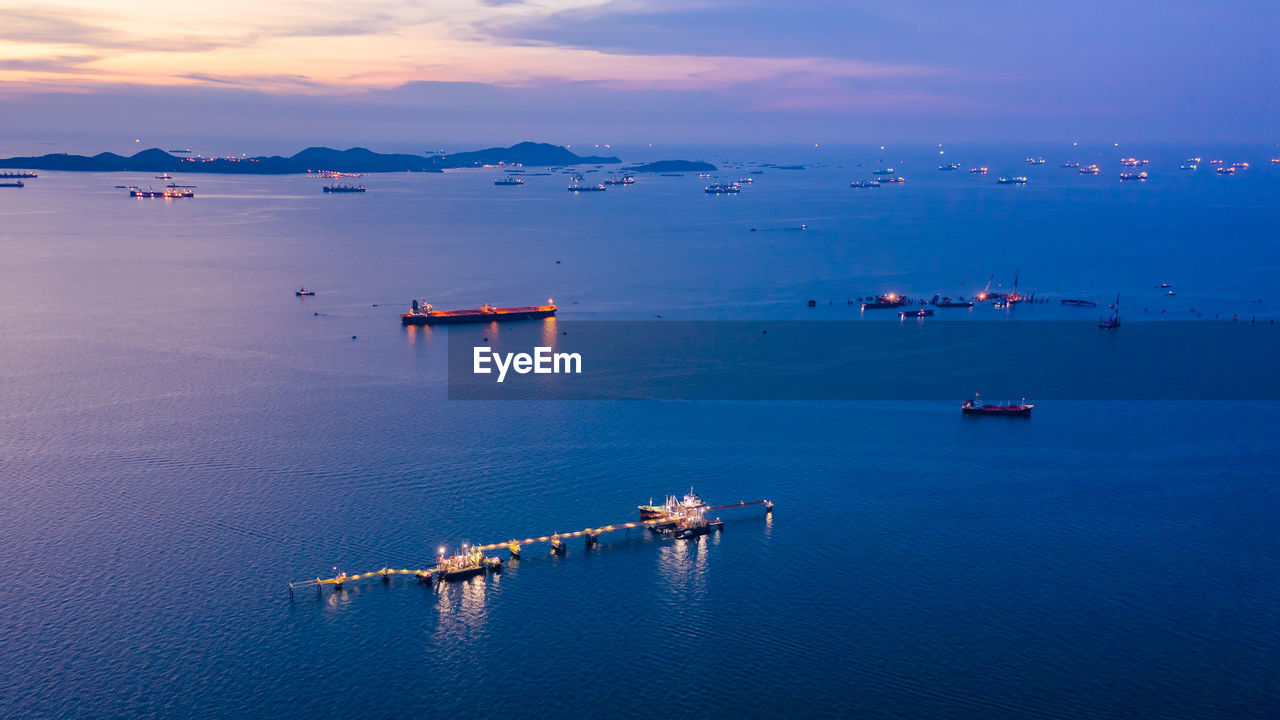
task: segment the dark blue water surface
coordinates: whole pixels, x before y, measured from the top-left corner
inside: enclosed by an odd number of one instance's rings
[[[311,177],[187,176],[199,195],[190,201],[132,200],[112,185],[164,183],[145,174],[44,174],[20,190],[0,189],[0,556],[7,582],[0,596],[0,713],[6,717],[582,717],[610,714],[733,717],[1275,717],[1280,711],[1280,544],[1275,402],[1042,402],[1029,422],[961,418],[956,402],[447,401],[445,331],[407,333],[396,318],[408,298],[426,296],[439,307],[559,302],[563,319],[864,319],[846,300],[876,292],[971,294],[994,279],[1048,297],[1125,298],[1126,318],[1269,323],[1276,315],[1280,173],[1262,150],[1222,149],[1225,161],[1253,163],[1233,178],[1212,174],[1207,149],[1150,149],[1149,182],[1120,185],[1114,148],[1061,149],[1043,166],[1022,166],[1025,149],[965,149],[960,173],[939,173],[932,149],[887,159],[908,179],[904,186],[854,191],[879,155],[797,154],[808,170],[767,170],[737,197],[705,197],[694,173],[578,197],[565,192],[565,175],[531,176],[524,187],[492,187],[492,170],[366,177],[367,195],[325,196]],[[778,511],[726,510],[724,534],[683,543],[615,533],[589,552],[575,539],[562,559],[535,545],[501,575],[432,589],[401,580],[289,596],[287,583],[332,573],[428,565],[438,548],[633,520],[637,504],[691,487],[713,503],[769,497]],[[976,319],[1094,318],[1050,304],[973,310]],[[1098,177],[1056,167],[1065,159],[1104,164]],[[1026,187],[996,186],[996,174],[1029,174]],[[1177,171],[1184,154],[1205,155],[1199,172]]]

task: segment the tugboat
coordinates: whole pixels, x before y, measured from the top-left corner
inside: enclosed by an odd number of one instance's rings
[[[1119,294],[1117,294],[1115,302],[1108,307],[1112,310],[1111,315],[1100,320],[1099,327],[1103,329],[1113,329],[1121,327],[1121,322],[1119,312]]]
[[[871,302],[864,302],[861,306],[861,310],[882,309],[888,309],[900,307],[909,304],[909,299],[904,296],[901,296],[891,293],[883,296],[876,296]]]
[[[314,296],[316,293],[312,290],[307,290],[303,287],[295,291],[295,295],[299,297],[308,296]]]
[[[965,400],[962,404],[962,414],[969,415],[992,415],[1018,417],[1029,417],[1034,405],[1026,403],[1025,397],[1019,404],[1009,403],[1002,405],[991,405],[982,403],[979,394],[975,393],[972,399]]]
[[[487,303],[476,309],[436,311],[431,304],[420,303],[416,298],[412,302],[410,311],[402,314],[402,325],[429,325],[503,321],[545,318],[554,316],[558,308],[549,297],[547,305],[541,306],[515,307],[504,308],[491,306]]]
[[[494,180],[493,183],[496,186],[522,186],[525,182],[523,179],[514,177],[505,177]]]

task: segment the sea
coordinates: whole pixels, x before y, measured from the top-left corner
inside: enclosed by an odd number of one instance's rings
[[[442,308],[557,303],[559,322],[899,322],[860,311],[858,299],[890,292],[924,298],[1019,290],[1049,301],[934,315],[927,323],[1051,321],[1092,326],[1119,294],[1126,326],[1165,321],[1279,333],[1280,148],[1263,146],[1065,144],[592,149],[633,161],[679,158],[715,163],[714,177],[645,175],[601,193],[569,194],[564,171],[516,167],[524,186],[493,186],[510,167],[362,176],[366,194],[323,194],[318,176],[178,175],[194,199],[133,199],[119,186],[164,187],[151,173],[47,173],[0,193],[0,709],[5,718],[226,718],[343,717],[557,718],[627,716],[782,718],[1271,718],[1280,716],[1280,406],[1271,398],[1058,399],[1037,403],[1033,418],[962,418],[955,398],[797,399],[450,400],[447,329],[413,333],[397,317],[418,297]],[[685,542],[618,530],[590,549],[576,537],[561,558],[534,544],[499,574],[425,587],[404,577],[290,591],[290,583],[381,569],[430,567],[440,551],[635,520],[638,505],[692,491],[716,505],[768,498],[776,507],[723,510],[724,531]],[[1191,378],[1227,372],[1184,351],[1160,372]],[[938,358],[939,367],[1000,363],[996,348]],[[1148,180],[1120,182],[1120,157],[1147,159]],[[873,356],[823,368],[873,377],[881,369]],[[906,181],[863,190],[849,185],[890,167]],[[705,184],[748,178],[740,194],[708,196]],[[581,166],[584,182],[602,181],[615,167]],[[1211,159],[1250,166],[1221,176]],[[1062,307],[1061,297],[1096,301],[1097,308]],[[998,176],[1028,176],[1026,185],[998,185]],[[1066,161],[1102,166],[1085,176]]]

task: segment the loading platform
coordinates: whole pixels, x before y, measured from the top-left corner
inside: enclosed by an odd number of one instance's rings
[[[483,552],[507,548],[513,558],[519,558],[523,545],[550,543],[554,554],[565,555],[564,540],[576,537],[586,537],[587,548],[594,546],[602,533],[648,527],[655,528],[673,526],[690,516],[686,512],[673,512],[656,518],[591,527],[576,531],[486,544],[465,548],[466,553],[479,555],[480,559],[475,574],[500,571],[502,562],[498,557],[484,558]],[[288,586],[291,598],[296,590],[314,587],[319,593],[328,585],[336,592],[341,591],[347,583],[376,579],[388,584],[393,576],[414,576],[419,584],[429,585],[449,578],[445,566],[449,561],[442,556],[437,564],[430,567],[411,569],[383,567],[377,570],[355,574],[339,573],[332,577],[290,582]],[[773,502],[766,500],[754,500],[722,505],[693,508],[699,518],[707,512],[763,505],[769,515],[773,510]]]

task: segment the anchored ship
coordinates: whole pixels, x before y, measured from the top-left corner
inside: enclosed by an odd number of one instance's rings
[[[322,188],[325,193],[363,193],[367,191],[365,186],[361,185],[337,184],[332,185],[327,185]]]
[[[413,300],[410,311],[401,315],[403,325],[426,325],[491,322],[545,318],[554,316],[558,308],[549,297],[547,305],[522,307],[493,307],[487,303],[479,308],[456,310],[435,310],[432,305]]]
[[[1029,416],[1034,405],[1026,403],[1025,397],[1020,403],[1008,403],[1001,405],[984,404],[980,399],[979,393],[975,393],[973,399],[965,400],[962,404],[962,414],[971,415]]]

